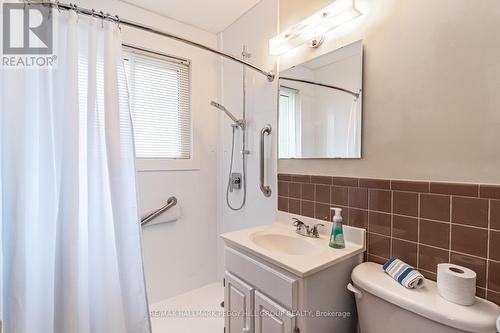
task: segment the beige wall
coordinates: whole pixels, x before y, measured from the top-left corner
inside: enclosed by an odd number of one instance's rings
[[[326,6],[331,3],[331,0],[281,0],[279,5],[280,15],[279,27],[281,32],[285,30],[292,25],[306,18],[312,14],[320,10]]]
[[[312,51],[302,47],[280,58],[280,65],[283,69],[361,38],[364,40],[364,89],[363,158],[359,160],[280,160],[278,172],[389,178],[500,183],[500,0],[357,0],[357,4],[365,14],[362,18],[328,34],[324,45],[317,50]],[[290,22],[296,11],[305,17],[316,11],[319,0],[311,1],[289,0],[280,0],[280,22]]]

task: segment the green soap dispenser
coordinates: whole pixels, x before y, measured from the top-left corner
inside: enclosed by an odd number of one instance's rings
[[[342,218],[341,213],[342,209],[340,208],[330,208],[334,213],[333,220],[333,224],[329,245],[330,247],[338,249],[342,249],[345,248],[345,243],[344,239]]]

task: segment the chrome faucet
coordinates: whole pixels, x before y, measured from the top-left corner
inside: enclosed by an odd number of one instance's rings
[[[296,218],[292,218],[293,222],[293,224],[296,228],[296,233],[303,236],[314,238],[319,238],[319,232],[318,227],[324,227],[324,224],[319,223],[315,224],[311,227],[307,225],[303,222],[300,220]]]

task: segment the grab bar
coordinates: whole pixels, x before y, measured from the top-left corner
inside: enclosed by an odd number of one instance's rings
[[[264,145],[264,139],[266,135],[270,135],[272,129],[271,125],[267,124],[266,126],[261,129],[260,134],[260,188],[265,197],[270,197],[272,192],[270,186],[265,185],[264,182],[265,174]]]
[[[168,198],[167,202],[164,206],[149,214],[141,218],[141,226],[145,225],[174,206],[176,205],[178,200],[175,196],[170,196],[172,197]]]

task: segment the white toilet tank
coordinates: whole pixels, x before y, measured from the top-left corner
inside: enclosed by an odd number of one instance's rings
[[[355,293],[360,329],[360,333],[441,333],[474,332],[478,333],[489,332],[496,332],[496,321],[500,313],[500,307],[491,302],[477,297],[476,302],[473,306],[462,306],[447,301],[438,295],[436,282],[426,279],[424,288],[418,289],[406,289],[385,273],[381,265],[369,262],[364,262],[353,269],[351,276],[353,284],[347,287]]]

